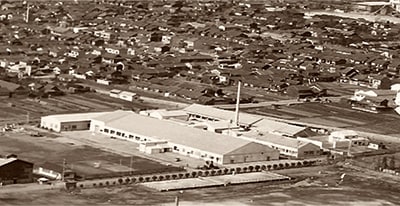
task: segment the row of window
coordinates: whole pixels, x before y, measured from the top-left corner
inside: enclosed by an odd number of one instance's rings
[[[147,141],[147,139],[146,138],[142,138],[139,136],[135,136],[130,134],[126,136],[125,133],[117,131],[107,129],[106,127],[103,131],[105,133],[118,136],[130,139],[133,139],[137,141]]]
[[[174,145],[173,150],[178,152],[181,151],[183,153],[187,152],[186,153],[186,154],[191,155],[195,154],[194,153],[194,151],[193,150],[187,151],[184,149],[186,148],[182,148],[181,150],[177,147],[179,146],[175,146]],[[207,153],[203,153],[205,154],[201,154],[200,157],[203,158],[207,158],[207,157],[212,160],[214,160],[214,158],[217,162],[221,159],[217,157],[216,158],[213,156],[208,156]]]
[[[285,149],[278,147],[274,146],[270,146],[274,149],[276,149],[280,151],[281,152],[289,153],[291,154],[295,154],[298,152],[291,150]]]

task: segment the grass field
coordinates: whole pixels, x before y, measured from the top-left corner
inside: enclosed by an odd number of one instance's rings
[[[180,171],[181,169],[161,164],[157,162],[140,157],[134,156],[125,156],[101,150],[90,146],[73,144],[69,142],[61,143],[55,140],[58,136],[46,137],[33,137],[21,132],[4,133],[0,138],[0,154],[17,154],[19,158],[33,162],[37,166],[42,166],[62,173],[63,162],[65,159],[67,167],[78,173],[77,174],[86,178],[104,177],[115,176],[119,173],[146,174],[173,171]]]

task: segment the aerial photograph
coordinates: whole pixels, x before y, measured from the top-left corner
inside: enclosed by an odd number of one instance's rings
[[[249,206],[253,205],[280,206],[400,206],[400,0],[122,0],[0,0],[0,205],[145,205],[168,206]]]

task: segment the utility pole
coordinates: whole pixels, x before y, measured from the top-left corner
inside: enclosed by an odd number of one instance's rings
[[[64,180],[66,165],[66,160],[64,157],[63,162],[62,175],[62,180],[64,183],[65,178]]]
[[[29,21],[29,12],[30,6],[29,8],[29,3],[27,3],[26,17],[25,21],[26,21],[27,24]]]
[[[132,175],[133,169],[132,170],[133,162],[133,156],[131,156],[130,161],[130,175]]]
[[[235,117],[235,121],[234,119],[235,123],[237,127],[239,124],[239,117],[240,101],[240,93],[241,85],[241,81],[238,81],[237,97],[236,102]]]
[[[28,110],[27,114],[26,118],[28,118],[26,120],[28,125],[30,121],[30,112]]]

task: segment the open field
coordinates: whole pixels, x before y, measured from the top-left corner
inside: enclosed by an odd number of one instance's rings
[[[320,103],[305,103],[303,104],[299,104],[288,106],[280,106],[277,108],[266,107],[262,108],[249,109],[245,110],[250,113],[260,114],[289,120],[295,120],[301,122],[327,126],[351,129],[382,134],[400,134],[400,127],[396,126],[400,120],[400,115],[396,114],[394,110],[383,113],[376,114],[354,110],[347,105],[339,103],[322,104]]]
[[[164,192],[159,192],[139,185],[119,186],[108,188],[85,189],[71,193],[58,190],[40,191],[18,193],[0,194],[0,205],[23,205],[27,204],[40,205],[92,205],[96,204],[115,205],[174,205],[175,197],[179,195],[180,205],[272,205],[276,206],[291,205],[400,205],[400,199],[398,196],[400,189],[392,182],[387,182],[375,177],[369,176],[365,173],[348,169],[328,166],[316,167],[284,170],[280,171],[283,175],[288,175],[298,178],[299,182],[294,184],[278,185],[272,185],[268,183],[200,189],[196,190],[189,190],[182,193],[178,191]],[[344,180],[339,186],[337,183],[342,173],[346,173]]]
[[[75,94],[71,95],[54,97],[46,99],[37,100],[26,98],[0,98],[0,124],[5,123],[14,123],[19,122],[24,123],[28,121],[28,116],[30,122],[39,121],[40,117],[44,115],[67,113],[89,112],[102,111],[110,111],[118,109],[126,109],[130,110],[145,109],[154,109],[155,107],[149,104],[138,102],[130,102],[110,97],[104,94],[94,93],[87,93],[83,94]]]
[[[43,166],[44,168],[51,169],[58,172],[62,172],[62,166],[65,158],[67,168],[69,168],[78,173],[77,174],[86,178],[107,177],[118,175],[119,173],[136,174],[147,174],[181,170],[181,169],[161,164],[157,162],[140,157],[131,155],[127,156],[106,151],[93,147],[81,144],[76,144],[76,142],[58,141],[56,135],[40,137],[32,137],[22,132],[4,133],[0,138],[0,154],[17,154],[19,158],[33,162],[37,166]]]

